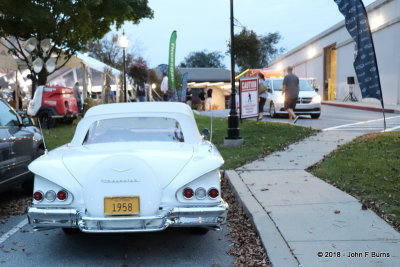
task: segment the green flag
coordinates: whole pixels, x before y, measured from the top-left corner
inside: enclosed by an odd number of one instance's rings
[[[177,35],[176,31],[173,31],[170,38],[169,53],[168,75],[168,84],[171,89],[176,89],[175,72],[175,59],[176,43]]]

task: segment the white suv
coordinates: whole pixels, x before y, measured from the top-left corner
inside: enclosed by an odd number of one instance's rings
[[[321,97],[311,85],[310,82],[305,79],[299,78],[299,95],[296,106],[294,112],[298,115],[310,115],[314,119],[319,118],[321,113]],[[283,78],[270,78],[266,79],[267,89],[268,87],[267,95],[266,108],[263,110],[269,110],[270,117],[277,117],[278,115],[287,114],[287,113],[284,109],[284,96],[282,93],[282,88]]]

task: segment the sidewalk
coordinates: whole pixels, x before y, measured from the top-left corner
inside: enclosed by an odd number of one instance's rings
[[[278,152],[226,173],[237,197],[252,220],[274,267],[280,267],[301,266],[305,267],[324,266],[400,266],[400,234],[373,212],[369,210],[362,210],[358,200],[305,171],[306,168],[321,160],[338,146],[346,143],[357,137],[358,133],[333,131],[320,133],[290,146],[284,151]]]
[[[325,105],[339,106],[340,107],[358,109],[372,111],[378,112],[382,112],[382,109],[381,104],[378,100],[371,102],[359,101],[355,102],[349,101],[346,102],[338,100],[332,100],[330,101],[322,101],[322,104]],[[388,113],[395,113],[399,114],[400,112],[400,105],[385,105],[385,112]]]

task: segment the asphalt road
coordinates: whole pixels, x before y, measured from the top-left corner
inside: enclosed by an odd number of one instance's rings
[[[115,234],[99,235],[87,234],[65,235],[60,229],[38,232],[33,232],[30,226],[26,224],[26,215],[10,217],[4,224],[0,224],[0,266],[136,266],[231,266],[233,258],[227,254],[231,244],[227,236],[228,232],[227,226],[221,231],[216,232],[211,231],[206,235],[195,235],[185,229],[169,229],[164,232],[132,234]],[[298,120],[298,125],[327,130],[374,132],[383,130],[382,113],[328,106],[323,106],[321,118],[317,119],[312,119],[306,116]],[[387,127],[399,130],[400,124],[400,114],[387,114]],[[201,112],[205,115],[219,117],[225,117],[229,111],[215,111],[211,112]],[[272,119],[268,116],[264,116],[264,120],[287,123],[287,118]]]
[[[319,119],[311,119],[311,117],[306,115],[300,117],[296,124],[301,126],[310,127],[318,129],[355,131],[359,131],[367,133],[370,132],[378,132],[384,129],[383,117],[382,113],[378,112],[368,111],[327,105],[323,105],[321,111],[321,115]],[[396,114],[386,113],[386,121],[387,129],[395,128],[400,126],[400,114]],[[229,110],[219,110],[215,111],[211,111],[201,112],[201,115],[219,117],[225,117],[229,115]],[[263,120],[276,122],[287,123],[288,119],[287,117],[275,118],[271,118],[265,113]],[[255,117],[250,119],[255,120]],[[398,127],[396,130],[400,130]]]
[[[19,229],[14,227],[26,219],[25,215],[10,218],[5,225],[0,225],[0,232],[17,231],[6,240],[0,239],[0,266],[209,266],[232,266],[233,258],[226,253],[230,248],[230,243],[227,237],[228,231],[226,227],[220,231],[211,231],[205,235],[196,235],[185,229],[168,229],[162,232],[129,234],[86,234],[80,233],[66,236],[61,229],[33,232],[28,224]]]

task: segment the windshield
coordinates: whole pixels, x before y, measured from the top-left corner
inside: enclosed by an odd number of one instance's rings
[[[308,81],[303,79],[300,79],[299,82],[299,86],[300,86],[299,90],[302,91],[314,91],[314,89]],[[283,78],[278,80],[273,80],[273,89],[276,91],[281,91],[282,89]]]
[[[124,142],[147,141],[178,142],[184,142],[183,134],[179,123],[175,119],[159,117],[130,117],[126,118],[107,119],[94,122],[90,127],[85,139],[84,144],[108,143],[113,142]]]

